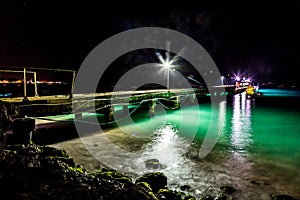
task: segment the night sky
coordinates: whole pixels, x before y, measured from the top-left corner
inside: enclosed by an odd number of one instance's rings
[[[0,66],[21,66],[44,67],[72,69],[78,69],[84,59],[92,49],[102,41],[115,34],[131,28],[147,26],[156,26],[172,28],[187,34],[200,43],[210,54],[223,74],[242,72],[256,76],[263,82],[269,81],[287,84],[300,84],[297,71],[300,65],[298,48],[300,33],[299,29],[300,21],[300,4],[296,1],[284,1],[280,2],[270,1],[205,1],[195,0],[173,1],[118,1],[114,0],[106,1],[88,1],[70,0],[62,1],[54,0],[50,1],[30,0],[9,0],[0,2]]]

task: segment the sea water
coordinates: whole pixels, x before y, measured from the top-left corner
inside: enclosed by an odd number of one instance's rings
[[[208,155],[201,159],[197,157],[199,149],[207,133],[209,123],[211,119],[211,107],[209,103],[185,107],[186,111],[184,117],[181,110],[174,111],[163,115],[168,115],[162,120],[162,115],[150,120],[165,121],[155,131],[156,137],[141,150],[140,156],[133,160],[132,171],[144,173],[148,171],[143,164],[145,160],[154,158],[159,160],[167,168],[161,169],[169,178],[169,184],[178,189],[181,185],[188,185],[192,187],[195,195],[213,194],[217,195],[221,186],[231,186],[237,189],[235,197],[239,199],[268,199],[270,193],[296,195],[299,199],[300,191],[300,119],[299,92],[294,90],[272,89],[260,89],[264,96],[255,98],[247,98],[245,93],[234,95],[227,103],[225,125],[216,145]],[[193,144],[187,139],[195,129],[193,122],[197,121],[201,117]],[[179,129],[179,125],[184,126],[184,134]],[[137,123],[145,123],[150,119],[144,119]],[[180,124],[182,117],[186,119],[184,124]],[[199,109],[198,115],[193,114]]]
[[[149,172],[162,171],[168,178],[168,186],[172,189],[180,191],[180,187],[186,185],[190,186],[190,193],[199,199],[207,194],[216,196],[222,192],[221,187],[226,186],[234,187],[235,191],[231,196],[235,199],[271,199],[270,194],[285,194],[300,198],[300,118],[299,91],[279,89],[261,89],[263,96],[248,99],[245,93],[238,94],[228,98],[222,129],[218,135],[217,141],[210,152],[205,157],[199,157],[199,152],[211,125],[212,119],[212,108],[210,102],[186,106],[179,110],[167,111],[163,109],[157,112],[155,117],[149,118],[138,114],[133,124],[124,124],[120,129],[132,136],[137,138],[134,142],[120,137],[119,144],[125,144],[122,151],[114,149],[100,139],[81,139],[87,148],[91,147],[97,155],[92,155],[105,164],[125,173],[133,174],[137,177]],[[149,159],[158,159],[162,167],[158,169],[146,169],[145,162]],[[143,144],[132,150],[126,149],[126,143],[131,146],[139,142],[139,137]],[[149,140],[145,142],[143,138],[146,134]]]

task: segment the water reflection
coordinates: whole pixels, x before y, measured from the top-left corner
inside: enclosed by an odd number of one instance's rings
[[[240,93],[242,94],[236,95],[233,98],[233,115],[231,120],[232,124],[231,139],[231,144],[233,148],[234,151],[238,153],[246,153],[253,142],[251,136],[252,131],[251,122],[251,115],[252,111],[253,99],[247,99],[245,93]]]
[[[153,140],[142,148],[140,152],[140,156],[136,158],[135,163],[140,163],[136,166],[139,168],[134,171],[141,171],[144,173],[147,171],[153,171],[145,167],[145,161],[152,159],[158,159],[159,161],[166,168],[160,170],[166,174],[172,175],[177,174],[179,177],[183,170],[183,172],[188,174],[190,171],[190,167],[186,158],[183,156],[186,152],[186,151],[190,144],[186,139],[178,135],[178,131],[174,125],[170,124],[165,124],[160,127],[154,132],[154,136]]]

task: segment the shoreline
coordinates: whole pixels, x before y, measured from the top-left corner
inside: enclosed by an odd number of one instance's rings
[[[167,186],[167,177],[163,174],[158,172],[145,174],[134,181],[128,176],[110,168],[106,168],[93,172],[87,170],[76,164],[73,159],[64,150],[60,150],[52,147],[32,144],[14,144],[16,145],[0,146],[0,170],[1,174],[0,183],[1,188],[0,195],[5,197],[9,200],[16,200],[20,199],[24,200],[55,199],[71,199],[94,200],[98,199],[109,200],[116,200],[120,199],[129,200],[158,200],[163,197],[167,196],[166,200],[196,200],[192,196],[185,192],[181,192],[170,190]]]
[[[181,170],[186,167],[184,163],[182,163],[177,167],[164,170],[164,169],[157,171],[164,173],[170,181],[169,187],[174,190],[178,189],[184,185],[188,185],[193,189],[192,195],[199,199],[206,195],[216,196],[222,192],[220,188],[225,186],[235,188],[235,192],[231,194],[234,199],[248,199],[254,194],[261,199],[273,199],[269,196],[272,194],[288,194],[291,192],[279,192],[282,190],[275,189],[269,179],[265,179],[258,175],[254,176],[251,175],[251,163],[248,164],[242,168],[240,168],[240,158],[230,158],[229,157],[227,163],[222,164],[222,168],[215,161],[216,157],[212,156],[209,156],[197,164],[191,161],[187,168],[193,174],[189,175],[184,172],[176,175],[175,170],[179,167]],[[66,142],[61,142],[50,146],[60,149],[64,149],[73,157],[75,161],[79,163],[86,168],[93,171],[98,170],[103,166],[106,166],[91,154],[82,143],[80,139],[73,139]],[[107,149],[100,145],[94,147],[95,141],[101,140],[101,134],[97,135],[86,136],[85,141],[92,146],[92,154],[100,157],[109,159],[124,160],[124,170],[117,170],[134,178],[148,172],[155,172],[152,170],[145,170],[144,167],[137,167],[142,171],[136,171],[132,170],[126,171],[128,163],[132,160],[128,158],[128,154],[122,154],[123,158],[117,153],[110,149]],[[111,134],[111,139],[119,139],[117,144],[125,148],[126,144],[123,143],[128,135],[120,136],[120,133],[114,129],[104,133],[108,135]],[[133,160],[138,163],[131,163],[135,166],[145,165],[143,163],[146,158]],[[233,171],[238,171],[243,174],[246,172],[246,178],[241,178],[237,172],[233,173]],[[194,184],[200,185],[202,181],[207,182],[200,188]],[[149,144],[148,141],[144,141],[140,146]],[[227,160],[227,159],[220,155],[219,160]],[[268,191],[264,190],[268,187]],[[131,146],[128,143],[127,146]]]

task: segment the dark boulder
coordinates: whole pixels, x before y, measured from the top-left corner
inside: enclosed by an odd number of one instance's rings
[[[139,186],[134,184],[129,177],[113,170],[109,170],[105,169],[99,172],[89,172],[74,163],[72,159],[63,151],[50,147],[43,147],[31,144],[25,145],[11,145],[4,147],[0,145],[0,196],[5,197],[10,197],[9,199],[35,200],[44,199],[54,200],[59,199],[93,200],[97,199],[110,200],[117,200],[121,199],[128,200],[155,200],[155,197]]]
[[[183,185],[181,186],[180,187],[181,192],[182,191],[189,192],[193,192],[194,190],[191,186],[187,185]]]
[[[227,196],[222,193],[223,194],[218,195],[215,199],[216,200],[223,200],[232,199],[227,197]]]
[[[155,194],[161,189],[165,189],[165,188],[167,185],[167,178],[163,173],[159,172],[154,172],[156,173],[149,173],[145,174],[141,177],[137,178],[135,182],[136,184],[140,182],[145,182],[149,184],[152,189],[152,190]]]
[[[190,195],[186,196],[182,199],[185,200],[196,200],[196,198]]]
[[[227,194],[231,194],[235,192],[236,190],[234,187],[230,186],[221,186],[220,188],[223,192]]]
[[[160,169],[164,167],[162,166],[164,165],[160,164],[159,160],[155,159],[150,159],[145,162],[145,167],[148,169]]]
[[[182,194],[178,192],[173,190],[165,189],[160,189],[157,194],[158,199],[161,200],[182,200],[181,195]]]
[[[214,200],[214,199],[211,195],[207,195],[203,197],[199,200]]]
[[[0,142],[3,143],[4,141],[4,135],[6,132],[6,131],[10,130],[12,125],[13,119],[17,117],[19,114],[19,113],[16,107],[12,104],[8,102],[5,102],[0,100]]]

